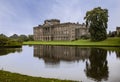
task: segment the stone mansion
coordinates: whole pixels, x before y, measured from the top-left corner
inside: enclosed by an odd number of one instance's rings
[[[40,40],[41,41],[52,41],[57,40],[55,41],[62,40],[75,40],[79,39],[83,36],[85,35],[89,35],[88,28],[84,25],[86,24],[73,23],[67,22],[69,23],[60,23],[60,20],[56,19],[53,19],[49,20],[45,20],[43,25],[39,25],[33,28],[34,34],[34,40],[36,41]]]

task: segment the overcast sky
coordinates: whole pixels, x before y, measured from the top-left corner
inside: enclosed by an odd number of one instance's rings
[[[63,22],[77,22],[82,23],[84,22],[83,17],[84,19],[85,14],[87,11],[99,6],[103,7],[101,8],[106,8],[109,10],[109,14],[108,31],[112,30],[112,31],[116,30],[116,26],[120,26],[120,0],[0,0],[0,33],[3,33],[7,35],[18,34],[33,34],[33,27],[39,25],[39,24],[43,24],[44,20],[49,19],[60,19],[62,23]]]

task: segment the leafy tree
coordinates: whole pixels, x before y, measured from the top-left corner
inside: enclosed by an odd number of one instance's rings
[[[10,36],[10,38],[14,39],[18,39],[20,37],[16,34],[12,34],[14,35]]]
[[[34,39],[33,40],[33,35],[28,35],[28,37],[29,41],[33,41]]]
[[[28,41],[28,37],[25,35],[20,35],[19,38],[21,41]]]
[[[0,34],[0,46],[3,46],[7,44],[8,38],[4,36],[1,36]]]
[[[86,16],[84,18],[86,21],[86,26],[89,27],[89,31],[91,36],[91,40],[94,41],[101,41],[106,39],[107,37],[107,31],[106,33],[108,18],[108,10],[106,9],[102,9],[101,7],[97,7],[97,8],[92,9],[94,10],[88,11],[87,10]]]
[[[5,34],[0,34],[0,37],[8,38],[7,37]]]

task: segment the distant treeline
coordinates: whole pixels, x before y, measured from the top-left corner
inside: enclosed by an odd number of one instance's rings
[[[13,35],[8,38],[10,38],[15,40],[22,41],[22,42],[25,41],[33,41],[34,39],[33,40],[33,35],[22,35],[24,34],[20,35],[14,34]]]
[[[0,47],[4,47],[5,46],[9,47],[16,46],[21,46],[22,44],[22,42],[27,41],[33,41],[33,35],[20,35],[14,34],[11,36],[9,36],[9,37],[4,34],[0,34]]]

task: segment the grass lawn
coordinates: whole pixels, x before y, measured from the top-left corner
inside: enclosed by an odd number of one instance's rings
[[[72,46],[73,45],[83,46],[87,46],[91,47],[89,46],[94,47],[120,47],[120,37],[112,37],[114,38],[109,38],[103,41],[96,42],[92,42],[89,40],[83,40],[69,41],[33,41],[23,42],[24,45],[30,45],[35,44],[48,45],[68,45]]]
[[[15,73],[8,72],[6,71],[0,70],[0,82],[72,82],[74,81],[65,80],[51,79],[47,78],[35,77],[24,75],[19,74]]]

